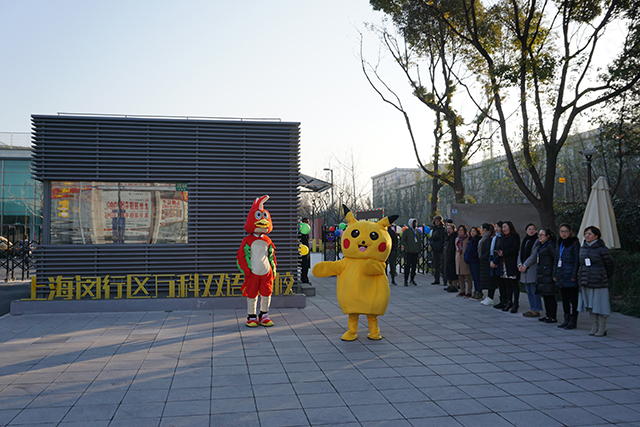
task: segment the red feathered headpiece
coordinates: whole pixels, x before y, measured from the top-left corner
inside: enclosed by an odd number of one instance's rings
[[[267,234],[271,232],[273,228],[271,217],[268,211],[264,209],[264,204],[269,198],[268,194],[255,199],[247,217],[244,228],[248,233]]]

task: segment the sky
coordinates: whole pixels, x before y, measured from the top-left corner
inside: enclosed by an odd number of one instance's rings
[[[195,117],[274,118],[289,122],[299,122],[301,130],[301,172],[329,181],[329,175],[323,168],[333,168],[338,182],[340,162],[350,164],[353,158],[359,185],[370,190],[372,176],[397,167],[416,167],[415,155],[402,116],[379,98],[364,78],[359,59],[359,31],[363,31],[366,56],[375,62],[378,52],[376,37],[365,31],[364,22],[380,22],[382,14],[373,11],[367,0],[333,0],[313,1],[279,0],[247,0],[240,2],[201,0],[166,1],[158,0],[71,1],[67,0],[0,0],[0,58],[0,132],[30,132],[30,115],[38,114],[79,113]],[[390,72],[389,82],[402,90],[408,85],[401,75]]]

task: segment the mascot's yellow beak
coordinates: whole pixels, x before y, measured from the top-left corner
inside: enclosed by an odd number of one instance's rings
[[[270,224],[268,220],[264,219],[259,220],[261,221],[256,221],[253,225],[257,228],[268,229]]]

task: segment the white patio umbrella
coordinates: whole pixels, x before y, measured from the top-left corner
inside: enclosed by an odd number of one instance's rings
[[[612,205],[609,186],[605,177],[601,176],[597,180],[591,189],[591,191],[582,221],[578,232],[581,245],[584,240],[583,232],[585,228],[589,226],[596,226],[602,231],[602,239],[606,246],[611,249],[620,248],[620,243],[615,216]]]

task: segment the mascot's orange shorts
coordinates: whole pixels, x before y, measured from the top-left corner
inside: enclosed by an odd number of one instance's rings
[[[272,271],[269,271],[269,273],[265,275],[256,275],[252,274],[248,276],[245,275],[244,283],[241,288],[244,297],[255,298],[259,295],[267,297],[272,295],[273,289],[274,277]]]

